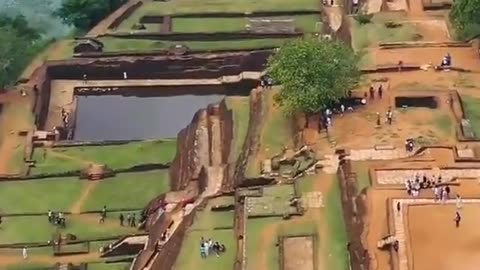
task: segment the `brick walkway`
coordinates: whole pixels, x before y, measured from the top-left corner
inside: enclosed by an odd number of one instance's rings
[[[303,204],[306,208],[323,208],[324,206],[323,200],[323,196],[322,192],[307,192],[302,196],[302,200]]]
[[[378,184],[387,185],[403,185],[406,179],[410,179],[414,178],[416,174],[421,176],[425,175],[430,176],[434,175],[438,177],[439,173],[442,177],[443,181],[448,181],[454,178],[480,178],[480,169],[438,169],[418,170],[412,169],[414,170],[380,170],[376,171],[376,179]]]
[[[432,199],[392,199],[391,210],[394,214],[394,230],[393,234],[399,243],[399,249],[398,253],[399,259],[399,270],[408,270],[408,257],[406,249],[406,229],[408,234],[408,228],[406,228],[404,221],[406,215],[405,210],[409,205],[426,204],[438,204]],[[462,199],[463,204],[480,204],[480,199]],[[452,199],[445,202],[447,204],[455,204],[457,200]],[[399,201],[400,203],[402,212],[398,213],[396,208]]]
[[[378,160],[388,160],[395,159],[404,158],[408,156],[406,152],[402,150],[394,149],[382,150],[378,150],[371,148],[373,149],[366,149],[350,150],[350,154],[347,158],[353,161]]]

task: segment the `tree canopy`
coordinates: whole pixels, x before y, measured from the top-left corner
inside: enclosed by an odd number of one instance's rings
[[[66,23],[74,26],[79,29],[84,31],[88,30],[93,27],[98,23],[104,18],[117,9],[124,3],[127,1],[125,0],[64,0],[61,7],[55,13]]]
[[[31,59],[32,52],[31,48],[32,40],[25,36],[20,35],[18,31],[10,25],[0,26],[0,89],[14,81]]]
[[[359,80],[361,75],[358,66],[359,57],[353,51],[353,50],[342,43],[337,41],[322,41],[312,38],[295,40],[287,43],[280,48],[278,52],[269,59],[268,68],[269,75],[276,81],[282,84],[282,86],[279,96],[280,101],[287,113],[298,112],[316,113],[338,101],[340,98],[345,97],[347,91],[355,87]]]
[[[452,8],[450,12],[450,17],[453,23],[457,30],[459,37],[464,39],[468,39],[480,34],[480,0],[454,0]]]

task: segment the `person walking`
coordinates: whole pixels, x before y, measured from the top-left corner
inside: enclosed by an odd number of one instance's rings
[[[136,227],[136,215],[137,214],[133,213],[131,221],[131,227]]]
[[[457,211],[456,210],[454,221],[455,221],[455,225],[457,229],[460,225],[461,217],[459,212]]]
[[[456,196],[456,205],[457,211],[461,210],[463,205],[462,199],[460,195],[458,193]]]
[[[120,226],[124,226],[124,217],[123,213],[120,213],[119,217],[120,225]]]
[[[27,249],[25,246],[22,250],[22,256],[25,261],[28,257]]]

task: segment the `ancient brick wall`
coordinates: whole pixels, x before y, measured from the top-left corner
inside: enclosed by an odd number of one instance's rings
[[[202,111],[202,109],[195,114],[191,123],[185,128],[180,131],[177,138],[177,150],[176,155],[170,166],[170,173],[171,189],[174,191],[182,190],[187,186],[193,175],[195,170],[195,146],[196,132],[198,125],[199,117]]]
[[[170,237],[169,241],[164,245],[160,247],[159,254],[155,259],[152,265],[152,269],[170,270],[174,268],[173,267],[180,252],[185,235],[188,228],[192,223],[195,215],[195,211],[193,211],[185,217],[180,225]]]
[[[125,8],[122,14],[113,20],[113,21],[108,27],[108,29],[114,29],[118,27],[123,21],[129,17],[139,8],[143,5],[143,2],[142,1],[138,1],[138,2]]]
[[[363,218],[367,210],[366,205],[362,198],[362,195],[358,195],[356,183],[357,183],[356,175],[352,170],[351,164],[350,160],[343,159],[345,160],[341,160],[337,174],[341,192],[341,197],[344,219],[347,229],[348,243],[348,250],[350,254],[350,264],[352,270],[360,270],[369,269],[369,265],[370,263],[367,249],[363,246],[362,237],[365,226]]]

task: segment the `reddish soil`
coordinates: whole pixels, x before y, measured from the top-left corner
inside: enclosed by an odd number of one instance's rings
[[[314,264],[313,256],[314,246],[314,241],[312,237],[293,237],[291,238],[287,238],[283,240],[284,253],[282,258],[285,262],[284,269],[287,270],[311,270],[315,269]]]
[[[471,270],[478,269],[478,259],[480,255],[480,232],[478,229],[480,225],[480,220],[478,217],[478,205],[465,204],[461,211],[462,219],[460,227],[456,228],[453,220],[455,216],[456,209],[455,205],[439,205],[408,206],[408,223],[410,246],[413,256],[413,265],[414,269],[428,270],[441,270],[458,269]],[[428,220],[424,219],[428,215]],[[444,254],[447,256],[438,256]]]

